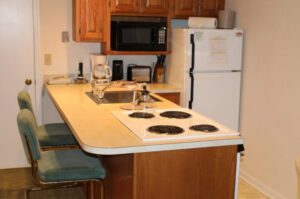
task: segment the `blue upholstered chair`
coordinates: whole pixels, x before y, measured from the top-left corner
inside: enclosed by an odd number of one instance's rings
[[[78,149],[78,144],[72,133],[68,127],[65,123],[53,123],[51,124],[46,124],[39,126],[38,127],[36,132],[41,149],[46,150],[50,148],[67,148],[65,147],[72,148],[77,147]],[[21,110],[23,109],[27,109],[31,111],[34,114],[33,108],[30,96],[27,91],[21,91],[18,95],[18,103]]]
[[[105,178],[105,171],[101,164],[99,159],[88,155],[79,149],[54,150],[42,151],[41,152],[40,147],[36,134],[38,129],[33,113],[27,109],[22,109],[19,113],[17,117],[18,128],[22,138],[23,144],[26,150],[28,159],[30,159],[33,177],[37,181],[39,185],[45,185],[38,188],[33,188],[26,190],[26,198],[29,197],[29,192],[52,188],[59,188],[75,186],[84,182],[97,182],[101,183],[101,194],[103,199],[103,185],[101,179]]]

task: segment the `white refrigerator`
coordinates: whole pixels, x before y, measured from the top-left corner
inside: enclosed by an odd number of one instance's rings
[[[166,75],[166,82],[172,84],[181,89],[181,105],[190,108],[215,120],[220,123],[237,131],[239,127],[239,116],[240,98],[241,80],[243,31],[239,29],[230,30],[218,29],[180,29],[172,29],[171,48],[171,53],[167,60]]]

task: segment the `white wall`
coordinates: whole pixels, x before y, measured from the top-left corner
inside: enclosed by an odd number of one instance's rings
[[[237,12],[237,25],[245,30],[244,72],[243,77],[241,117],[241,132],[246,142],[245,146],[246,150],[241,166],[242,171],[241,175],[254,185],[270,195],[271,198],[296,198],[296,173],[294,164],[296,155],[300,153],[300,56],[300,28],[299,24],[300,14],[299,10],[300,6],[300,0],[289,0],[285,1],[279,0],[227,0],[226,8]]]
[[[40,26],[39,30],[40,40],[40,51],[39,56],[40,62],[38,72],[38,78],[43,79],[39,76],[42,76],[68,74],[76,74],[78,69],[78,63],[83,61],[84,67],[84,73],[90,73],[90,66],[89,53],[100,53],[101,43],[77,43],[72,40],[72,0],[39,0],[39,22]],[[40,114],[40,119],[43,123],[58,122],[62,122],[62,120],[55,108],[48,95],[41,90],[37,95],[38,96],[42,95],[42,97],[37,97],[38,111]],[[127,66],[129,64],[136,64],[153,66],[156,61],[156,56],[109,56],[109,65],[112,66],[112,60],[123,60],[124,66],[124,78],[126,78]],[[70,35],[70,43],[61,43],[61,31],[69,31]],[[52,54],[52,65],[50,66],[44,64],[44,54]],[[38,91],[42,86],[43,80],[39,80]]]

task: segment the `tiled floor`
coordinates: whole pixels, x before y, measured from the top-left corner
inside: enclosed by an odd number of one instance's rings
[[[33,184],[31,176],[30,169],[8,169],[6,170],[0,170],[0,198],[7,199],[24,199],[24,189],[29,187],[34,185]],[[31,194],[31,199],[69,199],[67,198],[76,199],[84,199],[84,193],[81,189],[75,188],[69,189],[54,190],[50,190],[35,192]],[[269,199],[261,193],[256,190],[240,178],[239,184],[238,199]]]

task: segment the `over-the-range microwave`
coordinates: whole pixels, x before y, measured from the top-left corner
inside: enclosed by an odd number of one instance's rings
[[[118,51],[167,51],[167,17],[137,17],[117,16],[113,16],[111,22],[111,49]]]

